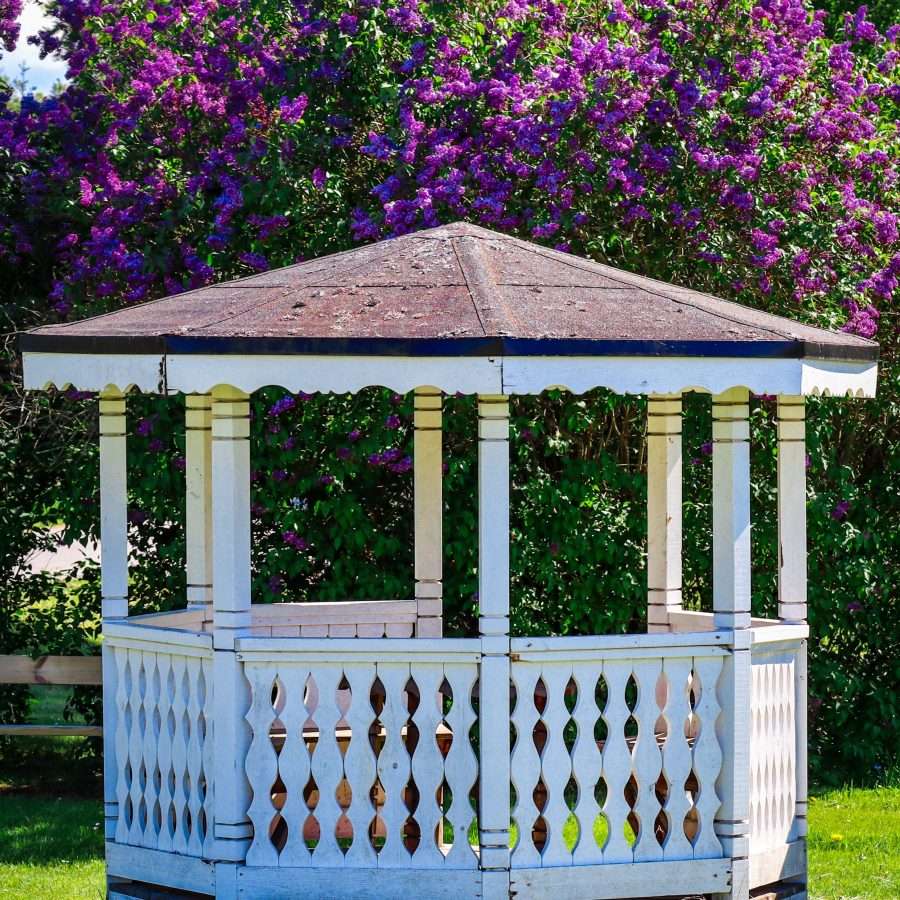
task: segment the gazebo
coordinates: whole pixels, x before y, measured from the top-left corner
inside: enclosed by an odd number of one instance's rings
[[[828,332],[462,223],[422,232],[80,321],[37,328],[21,337],[26,388],[71,387],[100,394],[100,445],[106,854],[111,897],[147,896],[158,888],[222,898],[615,898],[707,896],[744,900],[760,886],[780,885],[781,896],[806,897],[806,582],[804,397],[813,394],[873,396],[878,346],[849,334]],[[409,600],[259,604],[251,594],[249,395],[270,384],[295,392],[345,393],[376,385],[414,395],[414,570]],[[647,397],[648,634],[524,638],[510,633],[509,546],[509,397],[560,388],[580,394],[596,387]],[[186,599],[184,610],[128,617],[126,397],[132,390],[186,398]],[[479,634],[464,638],[442,637],[442,394],[478,395]],[[713,395],[713,613],[681,608],[682,394],[690,390]],[[749,393],[777,395],[779,569],[777,621],[751,618]]]

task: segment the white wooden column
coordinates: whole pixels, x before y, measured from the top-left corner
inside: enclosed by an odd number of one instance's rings
[[[207,394],[185,396],[185,427],[186,551],[187,607],[204,610],[204,622],[212,621],[212,478],[212,397]]]
[[[806,623],[807,617],[806,463],[805,420],[805,397],[797,395],[778,396],[777,407],[778,538],[779,544],[778,615],[784,623]],[[807,779],[807,644],[804,639],[796,660],[796,766],[797,776],[795,813],[798,838],[807,837],[808,784]]]
[[[731,653],[723,668],[718,691],[722,712],[717,723],[717,734],[723,750],[723,767],[717,787],[722,802],[713,826],[726,856],[732,860],[732,883],[728,891],[716,896],[730,900],[746,900],[749,896],[749,771],[751,644],[750,585],[750,478],[749,455],[749,392],[743,388],[734,388],[713,398],[713,600],[715,625],[719,629],[731,630]]]
[[[509,405],[507,396],[478,395],[479,604],[480,610],[479,627],[482,646],[479,704],[480,754],[479,794],[479,838],[484,900],[507,900],[509,895],[510,787],[510,744],[509,541]]]
[[[442,394],[438,388],[423,387],[416,389],[414,397],[414,508],[415,596],[417,604],[416,637],[439,638],[442,634],[442,557],[443,553],[442,526],[443,503],[442,494]]]
[[[213,578],[215,757],[215,856],[220,862],[216,867],[216,897],[235,898],[237,888],[235,863],[244,860],[251,835],[249,817],[250,789],[244,768],[250,737],[248,725],[244,717],[249,707],[249,687],[235,652],[235,638],[249,629],[251,598],[250,548],[251,543],[250,494],[249,401],[247,395],[231,387],[218,387],[212,393],[212,458]]]
[[[719,628],[746,628],[750,625],[750,496],[749,439],[749,394],[745,388],[735,388],[713,398],[713,601],[715,625]]]
[[[647,458],[648,606],[648,632],[664,632],[669,630],[669,615],[682,610],[682,399],[680,394],[650,396],[648,400]]]
[[[101,392],[99,403],[100,533],[101,555],[101,608],[103,625],[125,618],[128,614],[128,545],[127,522],[126,407],[124,395],[119,390],[109,389]],[[119,812],[116,786],[118,765],[115,752],[117,672],[112,650],[104,644],[102,648],[104,776],[104,799],[105,835],[107,840],[114,839]]]
[[[779,396],[777,403],[777,426],[778,448],[777,464],[779,567],[778,590],[778,617],[785,622],[805,622],[807,617],[806,481],[805,400],[802,396]]]

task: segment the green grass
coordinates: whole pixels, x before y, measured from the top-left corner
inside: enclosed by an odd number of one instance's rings
[[[61,900],[71,898],[90,898],[98,900],[104,896],[102,804],[96,800],[69,797],[57,798],[33,794],[0,794],[0,898],[15,898],[19,900]]]
[[[14,786],[0,784],[0,897],[33,900],[67,900],[71,898],[103,898],[103,850],[102,805],[99,800],[75,796],[57,797],[23,791],[20,781]],[[819,794],[810,803],[810,900],[897,900],[900,896],[900,788],[842,790]],[[594,828],[595,840],[605,840],[605,826]],[[90,790],[97,797],[96,785]]]
[[[810,827],[809,841],[811,898],[819,900],[897,900],[900,896],[900,786],[872,790],[844,789],[821,794],[811,799],[809,811]]]

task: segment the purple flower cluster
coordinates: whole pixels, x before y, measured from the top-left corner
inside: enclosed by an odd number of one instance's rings
[[[306,551],[309,547],[307,540],[292,530],[286,530],[282,532],[282,539],[284,543],[296,550],[301,551]]]
[[[65,57],[70,83],[59,97],[0,107],[0,150],[14,175],[0,186],[0,277],[35,278],[58,317],[104,309],[203,285],[222,277],[277,267],[346,245],[462,218],[635,268],[781,310],[794,303],[798,314],[872,337],[893,321],[877,314],[894,298],[900,277],[900,160],[896,109],[900,96],[900,28],[880,34],[863,11],[848,17],[838,41],[824,38],[823,17],[800,0],[656,0],[650,5],[611,0],[607,16],[585,15],[584,4],[536,0],[467,4],[398,0],[290,4],[276,16],[258,0],[152,0],[138,7],[123,0],[54,0],[53,25],[39,36],[40,51]],[[13,41],[22,0],[0,0],[0,43]],[[268,411],[274,419],[296,402],[287,396]],[[377,31],[388,36],[376,49],[368,36]]]
[[[396,474],[402,474],[412,470],[412,457],[404,454],[399,448],[389,448],[381,452],[370,454],[366,459],[370,466],[383,467]]]
[[[19,17],[22,11],[22,0],[0,0],[0,46],[10,52],[15,49],[20,32]]]

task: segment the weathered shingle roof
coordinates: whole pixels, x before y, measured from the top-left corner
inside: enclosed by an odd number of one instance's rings
[[[811,327],[678,286],[666,284],[463,223],[456,223],[79,321],[38,328],[22,336],[23,351],[119,353],[298,353],[437,355],[572,355],[805,357],[854,360],[876,360],[878,345],[855,336]]]

